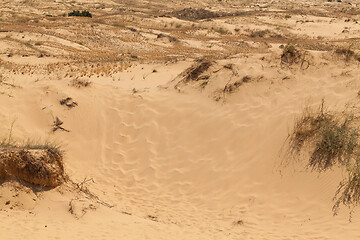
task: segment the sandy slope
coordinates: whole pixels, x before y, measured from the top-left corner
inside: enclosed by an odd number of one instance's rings
[[[287,168],[281,167],[279,154],[295,116],[300,113],[304,104],[318,104],[322,98],[337,107],[357,98],[357,90],[350,86],[358,78],[327,78],[342,71],[332,66],[321,69],[314,75],[311,70],[292,74],[296,79],[270,83],[271,79],[262,82],[245,84],[237,93],[228,97],[224,103],[216,102],[204,94],[190,92],[178,93],[171,89],[158,88],[156,83],[142,91],[133,94],[131,80],[115,81],[103,79],[94,79],[92,85],[86,88],[75,88],[69,85],[69,81],[24,81],[22,75],[14,79],[14,84],[21,84],[22,88],[11,88],[12,97],[1,95],[1,120],[8,127],[15,119],[13,137],[18,139],[35,138],[44,139],[48,138],[64,144],[66,167],[71,179],[79,182],[85,177],[94,179],[95,183],[89,182],[89,187],[102,200],[116,207],[108,208],[95,202],[81,218],[82,211],[78,209],[78,219],[68,212],[70,199],[74,199],[75,208],[87,208],[92,202],[77,196],[64,186],[62,191],[40,192],[32,204],[27,204],[29,196],[3,195],[2,200],[11,199],[11,203],[2,207],[1,231],[2,237],[15,239],[29,235],[39,239],[56,235],[60,239],[76,238],[109,239],[170,239],[232,239],[344,239],[357,239],[359,222],[355,216],[349,224],[347,212],[343,211],[339,216],[333,217],[331,211],[333,194],[341,177],[340,171],[319,174],[305,172],[297,165]],[[55,115],[65,122],[63,127],[71,131],[51,133],[51,124]],[[72,110],[58,104],[59,99],[70,96],[80,104]],[[127,71],[146,84],[139,67],[131,68]],[[180,63],[167,66],[178,73],[190,63]],[[167,79],[163,76],[159,85],[173,80],[172,75]],[[6,136],[9,128],[4,127],[1,133]],[[160,69],[152,77],[159,76],[165,67]]]
[[[349,223],[349,210],[343,207],[337,217],[332,215],[333,197],[343,173],[337,169],[320,174],[306,171],[302,161],[283,166],[285,142],[295,120],[306,106],[318,106],[323,98],[332,109],[341,109],[345,106],[359,103],[359,62],[355,59],[346,61],[332,50],[334,46],[351,46],[358,52],[358,24],[353,14],[350,21],[344,22],[346,11],[351,5],[329,5],[325,3],[305,2],[300,5],[296,2],[248,3],[244,1],[202,2],[209,10],[230,11],[238,8],[250,12],[256,9],[260,11],[245,16],[193,21],[157,15],[170,12],[164,6],[174,10],[197,5],[191,1],[171,2],[157,1],[153,3],[133,1],[127,4],[122,1],[107,1],[100,4],[94,1],[60,2],[45,2],[40,0],[32,3],[3,2],[0,26],[0,93],[0,136],[19,141],[50,141],[60,144],[65,152],[64,162],[70,181],[55,189],[44,189],[11,181],[0,182],[0,239],[186,239],[321,240],[360,239],[360,221],[357,207]],[[280,65],[281,46],[295,39],[300,48],[307,50],[308,67]],[[181,73],[194,63],[194,58],[207,55],[213,63],[204,74],[204,79],[187,83],[181,82]],[[93,20],[61,17],[61,14],[75,6],[87,6],[95,12]],[[249,80],[226,94],[224,87],[245,77]],[[56,116],[64,122],[63,127],[70,132],[51,130]],[[79,104],[73,108],[60,105],[59,100],[70,97]],[[73,87],[73,80],[91,81],[90,86]],[[8,18],[21,6],[30,12],[17,12],[19,18]],[[267,30],[264,36],[258,37],[258,30]],[[291,14],[291,18],[285,19],[284,14]],[[44,17],[42,12],[53,15]]]

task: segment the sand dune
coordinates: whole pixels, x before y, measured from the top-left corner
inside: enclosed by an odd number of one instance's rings
[[[305,13],[300,17],[295,9],[286,9],[285,1],[268,6],[269,14],[249,15],[249,19],[230,16],[206,22],[181,20],[184,26],[176,27],[178,19],[171,17],[152,17],[157,5],[174,6],[169,11],[183,8],[180,4],[157,1],[153,3],[112,1],[103,2],[104,8],[96,8],[93,1],[80,2],[94,11],[95,19],[74,19],[74,24],[83,25],[76,36],[65,32],[75,30],[65,24],[68,19],[60,17],[69,7],[60,7],[55,3],[46,3],[51,14],[58,19],[51,21],[37,13],[38,23],[50,27],[46,34],[32,23],[17,22],[16,29],[27,28],[28,32],[11,31],[5,33],[0,43],[1,72],[0,85],[0,136],[21,142],[27,140],[56,142],[65,152],[64,158],[65,170],[70,180],[55,189],[45,189],[15,181],[3,181],[0,187],[0,239],[30,238],[35,239],[255,239],[359,239],[359,212],[356,208],[349,223],[349,210],[343,206],[337,216],[332,216],[333,196],[344,173],[340,168],[320,174],[306,170],[302,161],[284,165],[286,141],[296,119],[306,106],[318,106],[324,98],[331,109],[342,109],[349,104],[358,105],[359,65],[357,59],[346,60],[334,51],[319,48],[347,46],[350,37],[356,36],[358,25],[354,22],[348,24],[350,31],[344,38],[341,32],[346,25],[341,14],[326,4],[311,7],[312,13],[304,4],[298,7]],[[294,35],[299,37],[296,47],[307,51],[306,65],[282,65],[280,57],[283,50],[278,46],[287,44]],[[162,18],[173,21],[173,28],[163,27],[163,31],[177,38],[179,42],[165,41],[159,44],[153,42],[159,39],[140,38],[156,28],[152,20],[163,26]],[[199,56],[208,56],[212,64],[193,81],[182,81],[189,67],[196,65]],[[122,6],[135,11],[132,21],[121,18],[123,34],[128,34],[127,42],[123,44],[112,13]],[[248,3],[225,2],[213,3],[213,11],[230,11],[232,3],[242,10],[256,8]],[[263,37],[245,35],[250,31],[258,32],[257,26],[264,26],[271,31],[281,31],[283,39],[269,34]],[[212,31],[214,35],[192,34],[185,24],[205,25],[201,32]],[[56,46],[59,50],[38,59],[39,49]],[[97,25],[98,39],[87,37],[85,31],[92,31],[91,24]],[[52,131],[55,118],[61,119],[64,130]],[[58,103],[67,97],[77,104],[70,107]],[[281,7],[291,18],[283,20],[281,13],[270,13]],[[58,33],[51,32],[54,26],[46,24],[54,24],[65,31]],[[27,7],[43,10],[38,1]],[[316,16],[316,9],[322,9],[328,16]],[[206,26],[230,28],[228,33]],[[5,3],[14,8],[28,3]],[[300,23],[295,21],[305,18],[314,22]],[[0,28],[8,29],[8,23],[0,22]],[[354,52],[358,51],[357,40],[353,40]],[[334,12],[338,14],[335,21],[329,23]],[[293,30],[282,29],[277,24],[282,24]],[[210,40],[218,47],[207,47]],[[27,51],[23,44],[33,44]],[[115,60],[116,56],[122,56],[122,62]],[[233,30],[241,26],[240,34]],[[325,42],[316,36],[327,38]],[[90,82],[87,87],[81,81]],[[81,82],[74,86],[73,80]]]

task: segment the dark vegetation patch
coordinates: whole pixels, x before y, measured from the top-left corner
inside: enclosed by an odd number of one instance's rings
[[[234,12],[215,12],[211,11],[201,8],[193,8],[189,7],[191,8],[185,8],[181,10],[175,11],[172,12],[167,15],[163,15],[165,16],[169,16],[168,15],[175,17],[179,19],[186,20],[194,21],[195,20],[209,19],[216,18],[233,16],[237,16],[250,15],[255,13],[255,11],[248,12],[244,11],[242,12],[238,11]]]
[[[304,70],[310,67],[310,54],[306,51],[302,51],[293,45],[286,45],[283,50],[283,51],[281,55],[281,65],[283,66],[287,66],[289,67],[293,65],[300,65],[300,68]]]
[[[358,61],[360,61],[360,55],[355,53],[350,47],[346,48],[347,47],[339,47],[334,50],[335,54],[343,58],[347,62],[354,59]]]
[[[221,14],[210,11],[200,8],[201,9],[188,8],[184,8],[184,9],[177,11],[172,12],[171,15],[177,18],[185,20],[197,20],[213,18],[217,18],[221,16]]]
[[[66,97],[68,98],[65,98],[61,100],[60,99],[60,104],[65,106],[69,108],[75,108],[73,107],[78,106],[78,103],[74,101],[73,100],[71,97]]]
[[[200,76],[205,72],[213,65],[213,62],[207,59],[199,59],[201,60],[197,60],[197,62],[187,69],[181,74],[183,77],[183,82],[196,81],[203,79],[205,79]]]
[[[68,13],[68,16],[74,16],[83,17],[87,17],[92,18],[92,14],[89,11],[85,10],[81,11],[81,12],[78,10],[73,10],[72,12]]]
[[[301,54],[300,52],[295,46],[291,45],[287,45],[283,50],[283,52],[281,56],[281,61],[282,63],[291,64],[299,63],[301,59]]]

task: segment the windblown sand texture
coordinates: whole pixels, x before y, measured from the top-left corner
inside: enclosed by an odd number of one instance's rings
[[[194,240],[198,239],[275,240],[360,240],[360,209],[356,206],[349,222],[349,209],[342,207],[337,217],[332,214],[333,196],[344,173],[339,168],[319,174],[306,169],[302,160],[283,166],[285,142],[297,118],[306,106],[318,106],[324,98],[330,108],[339,109],[359,104],[360,76],[359,59],[360,13],[358,0],[329,1],[244,1],[240,0],[164,1],[81,0],[69,1],[22,0],[10,1],[0,0],[0,136],[19,142],[28,140],[56,142],[64,151],[64,170],[70,180],[52,189],[10,180],[2,180],[0,188],[0,239],[138,239]],[[66,16],[72,10],[89,10],[93,18]],[[296,59],[291,55],[282,56],[288,44],[296,47]]]

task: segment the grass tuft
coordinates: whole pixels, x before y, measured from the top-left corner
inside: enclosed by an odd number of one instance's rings
[[[334,202],[333,211],[334,215],[337,213],[341,204],[350,208],[360,205],[360,153],[359,144],[360,136],[358,127],[360,123],[358,117],[350,112],[346,111],[338,112],[327,110],[323,101],[320,107],[314,110],[306,108],[301,117],[296,122],[293,130],[288,140],[290,145],[289,150],[291,157],[298,157],[302,151],[309,151],[309,155],[307,165],[312,171],[324,172],[336,166],[341,168],[346,172],[345,177],[339,184],[334,197]]]
[[[29,140],[26,141],[21,143],[11,140],[7,139],[3,138],[5,139],[0,140],[0,151],[17,150],[15,149],[28,150],[49,150],[52,152],[60,154],[62,156],[64,155],[64,151],[62,149],[61,145],[54,142],[48,141],[42,141],[44,142],[27,139]]]

